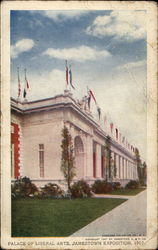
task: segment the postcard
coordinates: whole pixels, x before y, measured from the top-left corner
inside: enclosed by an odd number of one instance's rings
[[[2,204],[1,213],[1,245],[3,249],[157,249],[157,142],[156,138],[157,126],[156,116],[157,108],[157,79],[156,75],[157,67],[157,7],[154,2],[144,1],[31,1],[2,1],[2,55],[1,136],[1,200]]]

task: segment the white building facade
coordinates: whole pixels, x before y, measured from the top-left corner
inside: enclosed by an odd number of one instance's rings
[[[62,137],[61,132],[65,125],[69,130],[73,141],[75,158],[76,176],[74,180],[84,179],[91,185],[96,179],[106,179],[109,181],[119,181],[123,186],[132,179],[137,180],[138,178],[135,157],[134,148],[127,149],[124,145],[112,136],[109,136],[107,132],[103,130],[99,124],[95,122],[89,110],[85,110],[83,105],[80,104],[73,98],[71,93],[65,91],[65,94],[46,99],[23,103],[11,98],[11,129],[12,173],[12,181],[21,176],[27,176],[38,186],[42,186],[49,182],[56,183],[62,186],[66,184],[62,173],[60,169],[61,163],[61,145]],[[106,152],[106,146],[105,148],[107,137],[110,141],[110,147],[111,161],[115,170],[111,168],[110,171],[107,163]]]

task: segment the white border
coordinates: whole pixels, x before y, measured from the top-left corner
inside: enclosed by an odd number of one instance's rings
[[[11,181],[10,170],[10,45],[10,23],[9,10],[28,10],[69,9],[104,10],[102,9],[111,10],[147,10],[147,91],[148,92],[147,99],[148,100],[147,107],[147,155],[148,177],[147,202],[147,213],[148,233],[145,245],[140,245],[137,247],[133,245],[129,246],[128,249],[156,249],[157,243],[157,164],[157,125],[156,115],[157,113],[157,86],[156,81],[157,77],[156,73],[157,69],[157,49],[156,45],[157,31],[157,5],[153,2],[141,2],[137,1],[133,2],[131,1],[127,2],[125,1],[121,2],[111,1],[86,1],[82,2],[74,1],[51,1],[4,1],[2,4],[2,20],[1,24],[2,38],[1,42],[2,54],[1,60],[2,68],[2,93],[1,98],[2,120],[1,154],[1,160],[2,166],[1,171],[2,175],[1,182],[2,197],[1,208],[1,247],[7,249],[29,249],[33,248],[40,249],[60,248],[65,249],[80,249],[81,246],[69,247],[71,246],[60,246],[56,245],[51,247],[47,246],[40,247],[39,245],[35,246],[31,245],[31,243],[36,241],[41,242],[48,242],[53,240],[53,242],[62,241],[71,241],[71,238],[10,238],[11,230],[10,224],[11,222],[11,208],[10,185]],[[97,246],[98,249],[119,249],[120,247],[110,246]],[[18,242],[25,242],[27,246],[17,245]],[[9,241],[17,243],[13,246],[8,246]],[[127,249],[127,247],[122,245],[121,244],[121,249]],[[82,246],[83,249],[87,249],[87,246]],[[97,247],[95,246],[89,247],[94,249]],[[84,240],[84,238],[80,238],[80,240]]]

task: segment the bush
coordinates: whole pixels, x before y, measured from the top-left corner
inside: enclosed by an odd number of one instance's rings
[[[134,180],[130,180],[126,185],[125,188],[130,189],[135,189],[139,188],[139,182]]]
[[[117,190],[121,188],[121,186],[120,182],[112,182],[112,184],[113,190]]]
[[[63,191],[57,184],[49,183],[47,184],[43,187],[41,189],[42,194],[41,195],[45,197],[52,197],[56,198],[63,197],[64,192]]]
[[[97,194],[103,194],[111,192],[113,189],[112,183],[110,183],[104,180],[96,180],[92,186],[92,191]]]
[[[91,189],[88,183],[87,183],[83,180],[79,180],[79,181],[74,183],[71,187],[71,193],[72,197],[77,198],[81,198],[88,197],[92,196]]]
[[[20,178],[16,180],[12,186],[12,197],[24,197],[33,196],[35,192],[38,192],[38,189],[35,184],[34,185],[28,177],[22,177],[24,178]]]

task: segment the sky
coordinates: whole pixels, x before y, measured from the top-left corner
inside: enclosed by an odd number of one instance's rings
[[[142,160],[146,160],[146,79],[147,75],[146,70],[146,12],[141,10],[133,11],[121,11],[99,10],[95,11],[81,10],[64,11],[42,10],[40,11],[11,11],[10,25],[11,29],[11,96],[17,99],[18,91],[17,66],[19,69],[19,73],[22,91],[21,94],[21,100],[23,100],[24,79],[24,69],[27,68],[27,77],[30,87],[27,96],[28,101],[46,98],[59,94],[63,94],[66,85],[65,72],[65,60],[68,60],[68,66],[71,65],[73,85],[76,87],[72,91],[74,99],[80,99],[87,94],[87,86],[92,90],[97,101],[97,105],[101,108],[101,119],[100,123],[103,125],[104,116],[117,127],[123,136],[125,136],[130,144],[139,149]],[[97,108],[92,100],[92,114],[97,121]]]

